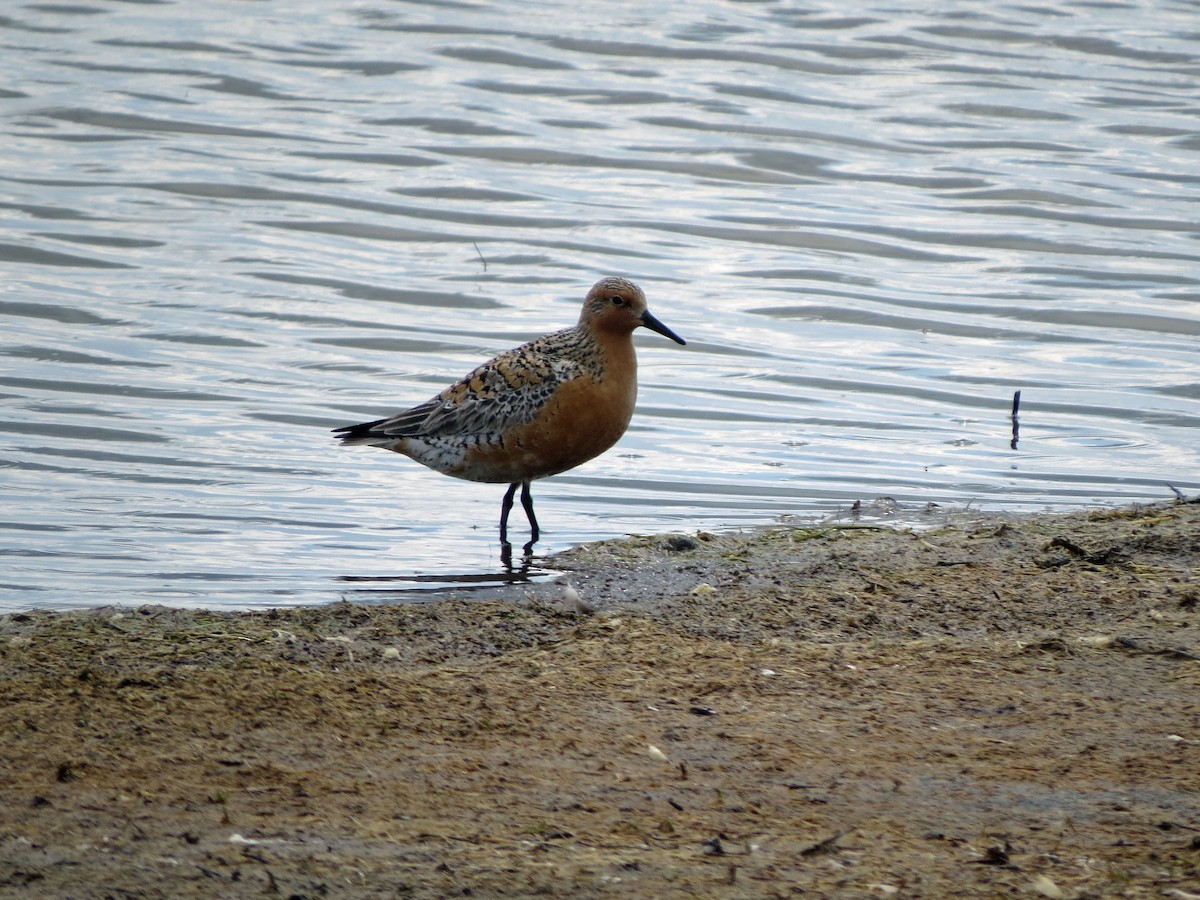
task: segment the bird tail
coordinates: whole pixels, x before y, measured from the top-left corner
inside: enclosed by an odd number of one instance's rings
[[[390,440],[395,440],[395,437],[377,428],[388,421],[387,417],[369,422],[340,427],[332,430],[333,434],[341,441],[343,446],[371,445]]]

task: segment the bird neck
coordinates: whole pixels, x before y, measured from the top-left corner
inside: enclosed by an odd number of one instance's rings
[[[606,372],[618,374],[628,373],[630,377],[636,378],[636,357],[631,333],[600,329],[593,329],[588,334],[589,342],[593,344]]]

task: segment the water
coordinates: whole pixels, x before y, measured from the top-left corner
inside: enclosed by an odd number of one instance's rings
[[[723,528],[835,514],[856,500],[1024,511],[1126,503],[1200,492],[1200,216],[1200,3],[929,4],[642,3],[170,2],[8,5],[0,17],[0,433],[1,610],[145,602],[232,608],[413,596],[440,585],[503,581],[495,524],[503,488],[448,480],[391,453],[337,448],[326,430],[420,402],[491,354],[574,321],[583,292],[602,273],[626,274],[643,284],[656,315],[690,341],[686,349],[639,331],[642,389],[633,427],[613,452],[534,488],[545,536],[526,578],[546,573],[540,554],[619,534]],[[1014,451],[1008,414],[1014,390],[1023,391],[1020,441]]]

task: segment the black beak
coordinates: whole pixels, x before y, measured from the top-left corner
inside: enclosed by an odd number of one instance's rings
[[[686,342],[655,317],[648,310],[642,314],[641,324],[646,327],[676,342],[681,345],[686,345]]]

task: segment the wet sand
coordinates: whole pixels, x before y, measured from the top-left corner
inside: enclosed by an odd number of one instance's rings
[[[0,897],[529,897],[747,897],[1200,897],[1200,503],[1179,503],[1086,514],[964,521],[913,531],[845,525],[765,529],[754,534],[645,537],[590,545],[557,557],[581,603],[558,585],[539,585],[508,600],[331,606],[233,614],[150,607],[0,616]]]

